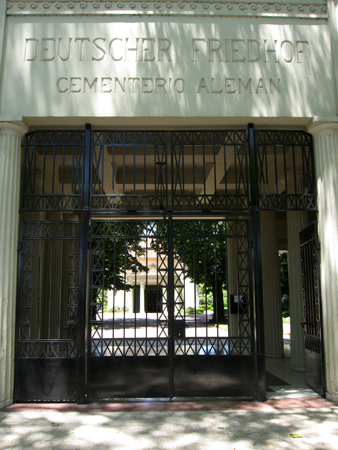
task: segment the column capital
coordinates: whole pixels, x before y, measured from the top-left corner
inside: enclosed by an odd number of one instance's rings
[[[19,136],[21,138],[28,131],[28,127],[22,122],[13,122],[1,121],[1,118],[0,121],[0,134],[4,135],[5,134],[10,134]]]
[[[315,136],[318,135],[330,134],[330,133],[334,132],[334,133],[338,131],[338,116],[327,117],[315,116],[312,121],[307,130],[310,133]]]

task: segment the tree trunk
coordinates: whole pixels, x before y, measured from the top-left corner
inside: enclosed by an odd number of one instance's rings
[[[214,286],[213,291],[213,301],[214,309],[213,322],[218,323],[224,323],[225,319],[224,311],[223,294],[223,283],[220,281],[218,281],[216,286]]]

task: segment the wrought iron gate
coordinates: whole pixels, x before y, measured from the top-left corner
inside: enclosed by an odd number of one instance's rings
[[[22,215],[17,314],[15,401],[87,401],[93,399],[142,396],[242,395],[265,399],[263,326],[261,293],[259,210],[315,209],[315,189],[311,137],[304,132],[254,131],[251,125],[248,130],[194,131],[92,131],[88,125],[84,131],[35,131],[27,135],[24,149],[21,211]],[[226,291],[229,309],[225,314],[223,303]]]
[[[91,227],[91,278],[88,377],[89,400],[107,398],[130,397],[222,396],[226,395],[253,396],[255,379],[253,304],[250,238],[250,224],[248,219],[210,220],[168,220],[157,221],[93,221]],[[224,310],[224,301],[228,272],[232,272],[237,281],[232,287],[239,301],[229,331]]]
[[[51,221],[40,222],[26,221],[21,224],[21,241],[19,275],[19,285],[17,309],[16,363],[15,380],[15,401],[76,401],[77,397],[78,348],[77,339],[78,328],[79,284],[80,261],[82,252],[80,246],[80,225],[78,221],[70,222]]]
[[[300,232],[301,263],[302,267],[303,303],[304,321],[302,325],[304,329],[306,377],[308,385],[322,396],[325,396],[325,373],[322,328],[321,294],[320,283],[320,254],[319,241],[317,229],[317,222],[316,221]]]

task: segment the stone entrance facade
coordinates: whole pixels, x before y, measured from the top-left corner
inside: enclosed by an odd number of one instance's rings
[[[0,118],[0,406],[13,402],[18,234],[19,226],[22,138],[26,133],[39,129],[84,130],[86,123],[97,129],[178,130],[215,130],[246,128],[252,122],[256,130],[302,130],[313,136],[316,177],[318,229],[321,252],[321,276],[323,335],[327,397],[338,401],[338,345],[336,325],[338,318],[337,290],[338,204],[337,31],[335,2],[320,0],[308,4],[301,1],[281,2],[143,2],[6,0],[0,4],[0,55],[1,59]],[[285,249],[289,252],[292,352],[294,370],[304,370],[300,271],[299,266],[298,233],[312,218],[302,211],[289,211],[282,216],[275,210],[261,212],[263,301],[265,320],[265,350],[267,356],[282,357],[281,330],[278,307],[265,299],[279,297],[278,283],[272,281],[276,273],[276,251]]]

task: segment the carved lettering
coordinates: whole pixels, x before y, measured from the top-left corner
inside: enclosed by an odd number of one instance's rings
[[[39,41],[37,39],[33,38],[26,38],[25,41],[24,60],[25,61],[31,62],[36,60],[38,52],[39,45]]]
[[[248,62],[258,62],[260,58],[261,53],[260,48],[261,46],[259,41],[254,39],[248,39],[247,47],[248,49]]]
[[[293,46],[292,42],[288,40],[285,40],[281,42],[281,56],[283,61],[289,64],[290,63],[292,62],[294,57]]]
[[[98,58],[94,56],[92,56],[92,60],[97,61],[102,61],[104,58],[106,54],[106,50],[100,45],[96,42],[98,41],[102,41],[105,42],[106,40],[107,39],[98,37],[93,40],[93,42],[94,46],[101,52],[101,56]]]
[[[197,53],[201,52],[200,51],[200,43],[205,43],[206,41],[206,39],[202,38],[193,38],[192,41],[192,62],[197,62]]]
[[[209,62],[213,62],[214,60],[214,53],[215,53],[219,62],[223,62],[224,61],[221,50],[222,44],[222,42],[218,39],[209,39]]]
[[[305,48],[304,45],[309,45],[309,42],[307,41],[298,41],[297,39],[296,43],[297,61],[298,64],[300,64],[302,63],[300,54],[301,55],[304,54],[304,53]]]
[[[79,50],[79,61],[84,61],[84,42],[90,42],[90,39],[86,37],[84,38],[75,38],[75,42],[79,42],[80,43]]]
[[[175,54],[180,51],[179,45],[174,47],[172,41],[165,37],[158,38],[152,37],[123,37],[119,36],[111,37],[99,36],[94,38],[73,36],[69,37],[47,37],[38,39],[33,37],[26,38],[24,42],[24,61],[32,63],[37,61],[48,62],[59,61],[64,63],[71,61],[86,62],[90,61],[101,62],[109,59],[115,62],[125,63],[132,62],[147,64],[154,64],[162,62],[169,63],[175,60]],[[307,54],[310,48],[309,40],[289,40],[254,38],[249,39],[239,38],[227,38],[223,39],[202,37],[193,37],[191,41],[191,62],[196,63],[208,63],[212,65],[219,64],[225,65],[230,64],[262,63],[269,64],[303,64],[306,60]]]
[[[92,90],[94,87],[94,91],[95,93],[99,92],[97,90],[98,79],[97,77],[92,80],[92,82],[89,81],[87,77],[84,78],[84,83],[83,92],[86,93],[87,91],[86,87],[88,86],[89,90]]]
[[[197,93],[206,92],[206,93],[210,93],[210,91],[207,85],[205,78],[202,78],[199,84],[198,88]],[[205,91],[202,91],[202,89],[205,89]]]
[[[201,78],[197,88],[197,93],[200,94],[247,94],[271,94],[276,93],[281,94],[281,80],[267,79],[259,78],[258,80],[254,81],[251,77],[247,79],[229,77],[221,78],[211,78],[209,83],[205,78]],[[223,82],[223,88],[221,87]]]
[[[55,57],[55,39],[51,38],[43,38],[42,40],[41,53],[41,61],[54,61]]]
[[[114,92],[114,93],[118,93],[120,88],[121,90],[121,92],[125,93],[126,91],[126,77],[123,78],[123,82],[121,82],[119,78],[115,77]]]
[[[247,82],[245,83],[240,77],[239,80],[239,93],[242,93],[244,88],[244,91],[249,91],[247,92],[252,93],[252,78],[249,78]]]
[[[264,44],[265,58],[265,62],[271,62],[270,59],[270,54],[274,55],[274,58],[272,57],[275,63],[279,63],[279,46],[277,46],[278,42],[278,40],[274,40],[274,47],[269,48],[268,42],[265,38],[264,40]]]
[[[58,41],[58,46],[57,55],[61,62],[69,61],[71,57],[71,48],[72,38],[68,38],[68,48],[67,55],[65,56],[62,55],[62,50],[61,50],[63,38],[59,38]]]
[[[262,62],[268,64],[279,64],[281,61],[287,64],[295,62],[299,64],[303,63],[305,59],[306,50],[309,46],[309,41],[297,41],[293,42],[289,40],[267,39],[257,40],[259,39],[248,39],[238,38],[219,40],[221,39],[199,37],[192,39],[192,62],[197,63],[202,63],[204,62],[225,64],[230,63],[257,63]]]
[[[121,49],[118,57],[115,53],[116,49],[115,46],[115,42],[119,42],[118,41],[122,42],[122,39],[120,38],[113,38],[110,42],[109,47],[109,51],[111,58],[115,61],[120,61],[123,59],[123,55],[121,51]]]
[[[117,94],[121,93],[142,94],[174,93],[181,94],[185,91],[186,84],[184,78],[178,78],[174,79],[170,78],[167,79],[158,77],[159,78],[145,77],[113,77],[95,77],[91,79],[87,77],[69,77],[71,78],[61,77],[56,81],[56,88],[59,93],[63,94],[67,93],[72,94],[77,94],[81,93],[86,94],[111,94],[109,93]]]
[[[245,50],[245,43],[244,39],[232,39],[232,61],[235,62],[244,62],[246,61]]]
[[[235,78],[225,78],[225,93],[234,94],[236,93],[236,82]]]
[[[155,61],[155,56],[153,56],[154,48],[153,48],[155,41],[155,39],[153,38],[142,38],[142,61],[148,61],[152,62]]]
[[[164,54],[167,59],[168,63],[172,61],[172,57],[171,56],[170,51],[172,44],[171,40],[164,38],[159,38],[158,41],[158,61],[163,61],[162,57],[162,53]]]

